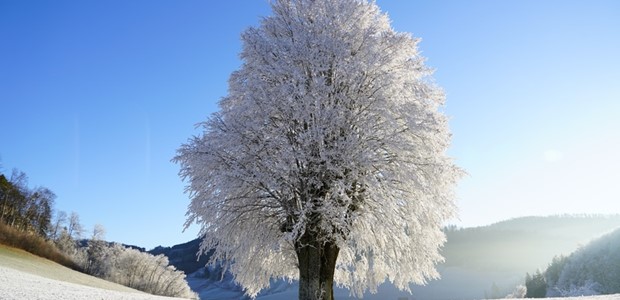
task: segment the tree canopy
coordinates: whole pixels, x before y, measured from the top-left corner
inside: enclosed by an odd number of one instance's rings
[[[446,241],[441,229],[444,221],[455,215],[454,186],[462,172],[446,154],[450,141],[447,118],[443,113],[444,93],[432,82],[431,74],[417,48],[418,41],[409,34],[396,32],[391,28],[388,16],[373,2],[354,0],[278,0],[271,2],[273,14],[243,33],[242,66],[230,76],[228,95],[219,102],[219,110],[202,124],[204,132],[182,145],[174,159],[181,167],[180,176],[187,180],[191,201],[186,225],[199,222],[203,236],[202,251],[216,249],[211,261],[223,261],[249,295],[254,296],[274,278],[304,279],[303,259],[313,255],[307,249],[319,249],[318,257],[334,261],[334,281],[359,295],[368,289],[372,292],[387,278],[400,289],[409,290],[409,283],[421,284],[439,276],[433,265],[442,260],[438,248]],[[321,283],[320,289],[331,289]]]

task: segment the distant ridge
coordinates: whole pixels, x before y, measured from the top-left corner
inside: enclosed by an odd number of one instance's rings
[[[620,218],[620,214],[557,214],[559,215],[539,216],[529,216],[512,218],[494,223],[485,226],[471,227],[471,229],[479,228],[492,227],[496,228],[496,229],[509,228],[513,229],[518,228],[525,230],[530,230],[540,228],[541,225],[557,226],[558,225],[563,227],[567,226],[578,227],[584,225],[588,227],[591,225],[602,227],[608,227],[608,224],[616,224]],[[587,224],[593,220],[597,220],[596,224]],[[607,220],[609,223],[600,222]]]
[[[444,248],[443,253],[446,259],[445,266],[473,267],[479,269],[520,271],[524,273],[539,268],[544,268],[553,256],[562,254],[566,255],[574,251],[577,247],[614,230],[620,227],[620,214],[612,215],[575,215],[533,216],[510,219],[485,226],[452,230],[447,230],[447,242]]]

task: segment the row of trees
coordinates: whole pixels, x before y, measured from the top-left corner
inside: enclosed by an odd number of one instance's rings
[[[192,292],[186,280],[184,272],[177,270],[174,266],[170,265],[167,257],[163,255],[156,256],[115,243],[105,242],[105,228],[99,224],[94,226],[91,236],[87,239],[83,239],[84,229],[80,222],[79,215],[75,213],[68,215],[60,210],[52,223],[50,234],[51,239],[63,253],[69,257],[88,274],[98,277],[152,294],[172,297],[197,298],[196,294]]]
[[[30,232],[44,237],[48,235],[51,227],[52,210],[56,196],[52,191],[44,187],[37,187],[33,189],[28,187],[28,179],[25,173],[14,169],[8,179],[4,174],[0,174],[0,221],[12,227],[21,231]]]
[[[0,221],[12,228],[29,234],[33,234],[45,239],[53,242],[62,248],[82,238],[85,231],[80,221],[79,215],[72,211],[70,215],[63,211],[58,211],[54,216],[54,207],[56,196],[51,190],[45,187],[40,187],[30,188],[28,185],[28,176],[22,171],[13,168],[10,177],[4,174],[0,174]]]
[[[95,225],[92,234],[88,239],[84,239],[85,231],[78,214],[74,212],[68,214],[63,211],[58,211],[54,214],[54,203],[56,196],[52,191],[44,187],[29,188],[26,173],[14,169],[9,177],[0,173],[0,222],[20,232],[24,232],[24,237],[28,239],[39,239],[43,246],[63,254],[79,269],[89,274],[152,294],[176,297],[197,298],[188,285],[183,272],[170,265],[166,256],[160,255],[156,256],[117,244],[104,242],[105,230],[102,225]],[[48,250],[39,250],[44,252]]]
[[[183,272],[170,265],[167,257],[163,255],[156,256],[116,243],[109,243],[104,240],[105,231],[102,225],[95,225],[92,235],[86,242],[76,242],[66,244],[68,233],[63,231],[60,236],[66,239],[58,242],[65,244],[64,247],[73,258],[89,274],[155,295],[188,298],[198,298],[188,285]]]

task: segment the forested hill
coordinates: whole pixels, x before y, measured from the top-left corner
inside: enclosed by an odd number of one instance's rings
[[[443,253],[446,258],[445,266],[471,267],[496,271],[515,270],[530,271],[537,268],[544,268],[554,256],[563,254],[567,255],[572,252],[580,245],[584,245],[596,238],[615,229],[620,227],[620,215],[560,215],[544,217],[525,217],[512,219],[481,227],[447,230],[447,242],[444,248]]]
[[[620,228],[580,248],[567,257],[559,257],[554,259],[544,273],[545,278],[544,282],[546,289],[546,295],[554,297],[561,296],[572,296],[606,294],[615,294],[620,293],[620,250]]]

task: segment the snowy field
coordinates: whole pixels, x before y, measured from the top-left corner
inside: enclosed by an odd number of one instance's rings
[[[69,300],[74,299],[113,299],[175,299],[166,297],[154,296],[120,285],[81,273],[75,271],[40,257],[35,256],[24,251],[0,245],[0,300],[9,299],[65,299]]]
[[[0,247],[0,300],[9,299],[68,299],[104,299],[108,300],[125,299],[180,299],[152,295],[144,293],[71,270],[42,258],[34,256],[21,250]],[[191,282],[197,279],[189,276],[190,285],[194,284],[194,288],[201,290],[200,295],[202,299],[215,300],[236,300],[245,298],[239,290],[231,290],[231,286],[221,286],[212,283],[208,286],[197,286],[199,282]],[[297,283],[290,284],[282,282],[274,282],[276,286],[260,295],[256,300],[293,300],[297,298]],[[380,286],[379,293],[374,295],[370,294],[363,299],[376,300],[424,300],[402,293],[396,293],[390,290],[383,290]],[[560,300],[620,300],[620,294],[615,295],[569,298],[553,298]],[[348,296],[348,291],[337,287],[335,291],[335,298],[340,300],[355,299]]]
[[[118,299],[129,300],[166,299],[176,299],[178,298],[161,297],[143,293],[138,293],[115,291],[91,287],[68,282],[61,281],[39,276],[9,268],[0,266],[0,299],[13,299],[17,300],[28,299],[65,299],[69,300],[74,299],[107,299],[114,300]]]

